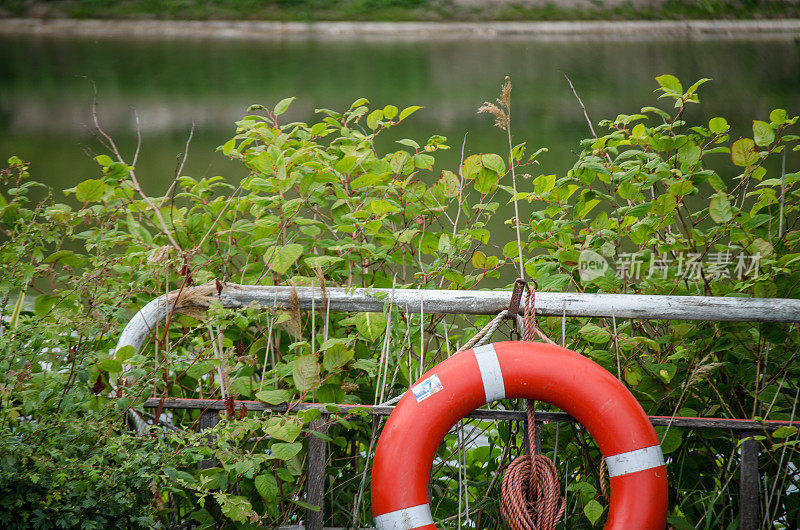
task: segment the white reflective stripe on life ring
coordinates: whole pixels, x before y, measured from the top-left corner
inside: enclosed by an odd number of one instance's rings
[[[487,403],[501,399],[506,397],[504,382],[497,355],[493,344],[489,344],[478,347],[473,350],[475,354],[478,364],[484,388]]]
[[[606,462],[609,477],[613,477],[637,472],[665,465],[665,463],[660,445],[653,446],[631,451],[607,457]]]
[[[424,526],[433,524],[433,519],[430,510],[430,504],[425,504],[401,509],[374,517],[377,530],[410,530]]]

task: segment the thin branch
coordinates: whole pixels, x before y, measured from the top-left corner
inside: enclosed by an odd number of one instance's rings
[[[134,108],[134,115],[136,123],[137,139],[137,145],[132,162],[132,166],[136,166],[141,148],[142,142],[141,130],[139,116]]]
[[[134,171],[129,168],[128,173],[136,190],[148,206],[149,208],[153,210],[161,225],[162,233],[166,236],[173,247],[180,252],[182,250],[169,231],[165,221],[160,211],[143,191]],[[99,123],[96,106],[97,98],[97,90],[96,85],[92,82],[94,93],[92,108],[92,115],[94,124],[96,129],[108,142],[107,146],[115,156],[119,162],[124,164],[125,162],[120,152],[112,138],[102,129]]]
[[[566,74],[567,73],[562,72],[579,104],[583,112],[586,121],[589,127],[591,134],[596,140],[598,137],[594,129],[591,121],[589,117],[585,106],[582,100],[576,91],[573,84],[570,79]],[[611,163],[611,160],[608,154],[604,152],[604,155],[609,163]]]
[[[171,196],[179,178],[182,175],[188,155],[190,142],[192,141],[195,128],[195,123],[193,119],[189,135],[185,144],[184,152],[178,156],[182,156],[180,164],[176,168],[173,181],[165,194],[159,207],[163,206],[164,202]]]

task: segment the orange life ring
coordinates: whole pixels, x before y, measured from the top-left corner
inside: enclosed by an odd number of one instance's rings
[[[662,530],[666,527],[667,504],[667,475],[659,440],[642,407],[626,388],[605,369],[575,352],[551,344],[528,342],[499,342],[464,351],[444,361],[428,372],[403,396],[384,427],[375,452],[371,485],[372,508],[377,529],[435,529],[429,503],[428,486],[434,455],[445,435],[460,419],[486,403],[505,398],[526,398],[550,403],[565,411],[586,427],[597,443],[605,458],[610,479],[610,507],[605,530]]]

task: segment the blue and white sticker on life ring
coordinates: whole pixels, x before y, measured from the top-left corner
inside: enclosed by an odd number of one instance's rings
[[[437,374],[433,374],[411,388],[411,390],[418,403],[430,397],[434,394],[444,389],[444,388]]]

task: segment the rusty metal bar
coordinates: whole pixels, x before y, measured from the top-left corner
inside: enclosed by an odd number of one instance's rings
[[[649,416],[650,422],[655,426],[670,426],[674,427],[726,429],[737,431],[753,432],[766,430],[772,431],[784,426],[793,425],[798,422],[779,420],[756,421],[743,419]],[[354,415],[389,416],[395,407],[383,405],[374,406],[341,404],[311,403],[297,403],[273,405],[257,401],[246,401],[240,400],[234,402],[236,410],[240,410],[242,405],[246,405],[248,411],[267,411],[279,413],[296,412],[312,409],[317,409],[324,413],[340,413]],[[164,409],[194,409],[225,410],[224,400],[189,399],[169,398],[163,401]],[[477,409],[465,417],[470,419],[524,421],[526,417],[526,411],[489,409]],[[553,422],[566,423],[576,423],[575,419],[563,412],[536,411],[536,420],[545,423]],[[146,408],[157,408],[160,402],[159,398],[150,398],[142,405]]]

